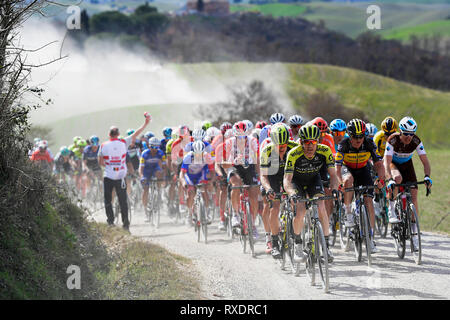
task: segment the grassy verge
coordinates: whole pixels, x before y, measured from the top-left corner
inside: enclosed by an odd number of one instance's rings
[[[190,269],[190,261],[186,258],[168,252],[160,246],[138,240],[124,232],[121,228],[112,228],[104,224],[93,223],[94,227],[100,234],[112,257],[108,269],[104,272],[98,272],[97,277],[103,284],[102,288],[107,299],[147,299],[156,300],[201,299],[199,284]]]
[[[432,172],[431,177],[433,180],[432,194],[428,197],[425,196],[425,186],[419,186],[419,207],[420,221],[422,230],[442,233],[450,235],[450,175],[448,169],[448,160],[450,157],[450,150],[439,150],[431,149],[426,151],[431,165]],[[423,180],[423,166],[418,157],[414,156],[413,160],[416,173],[418,180]]]
[[[265,15],[271,15],[276,18],[279,17],[296,17],[305,12],[306,8],[305,6],[294,4],[265,4],[261,5],[230,5],[230,12],[234,13],[235,12],[249,11],[250,12],[259,12]]]
[[[387,39],[395,39],[403,41],[409,41],[411,36],[415,35],[419,37],[424,36],[432,36],[438,34],[443,37],[448,38],[450,37],[450,20],[439,20],[435,21],[410,27],[401,28],[397,28],[390,30],[385,31],[382,35]]]

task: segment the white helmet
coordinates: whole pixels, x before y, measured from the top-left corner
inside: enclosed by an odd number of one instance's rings
[[[158,138],[154,137],[152,137],[149,141],[149,145],[152,146],[159,147],[161,142],[160,141]]]
[[[289,118],[289,124],[292,125],[303,125],[304,121],[302,117],[299,115],[294,115]]]
[[[271,124],[280,123],[278,122],[283,122],[285,120],[285,116],[281,113],[275,113],[271,115],[270,120]]]
[[[219,129],[216,127],[211,127],[209,128],[208,128],[206,132],[206,136],[208,136],[212,138],[217,136],[218,135],[222,134],[221,133],[220,129]]]
[[[196,129],[192,132],[192,136],[196,142],[196,140],[203,140],[206,136],[206,132],[202,129]]]
[[[225,135],[224,133],[224,138],[227,139],[233,136],[233,129],[230,129],[226,130]]]
[[[243,120],[247,125],[248,131],[251,132],[254,127],[253,123],[249,120]]]
[[[400,120],[399,125],[400,131],[413,132],[415,133],[417,129],[417,124],[415,120],[411,117],[405,117]]]
[[[198,141],[193,142],[192,147],[192,151],[195,153],[203,153],[205,149],[205,144],[200,140],[196,140]]]

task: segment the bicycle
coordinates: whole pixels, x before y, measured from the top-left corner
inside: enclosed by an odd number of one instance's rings
[[[195,186],[196,190],[196,194],[194,200],[193,214],[192,216],[194,224],[194,230],[197,234],[197,241],[200,242],[201,238],[201,233],[203,233],[205,244],[207,244],[208,223],[206,215],[206,206],[205,206],[202,193],[206,192],[206,184],[196,184]]]
[[[380,208],[379,213],[375,212],[375,224],[377,233],[383,238],[386,238],[388,227],[389,222],[388,217],[388,204],[386,196],[386,188],[384,187],[379,191],[381,191],[379,195],[380,199],[379,200]]]
[[[358,262],[362,262],[362,242],[365,245],[368,265],[370,268],[372,263],[371,252],[371,235],[369,231],[370,225],[368,215],[368,210],[364,202],[364,195],[367,191],[376,187],[374,186],[357,186],[359,187],[345,188],[346,192],[355,191],[355,197],[354,206],[352,203],[352,213],[355,220],[355,226],[348,230],[347,246],[349,246],[352,241],[354,245],[355,256]]]
[[[328,200],[335,200],[335,197],[329,196],[318,197],[307,199],[296,196],[290,198],[296,203],[301,202],[305,202],[306,212],[304,219],[304,226],[301,234],[302,240],[302,249],[306,256],[305,269],[313,287],[315,285],[316,263],[319,273],[322,286],[325,293],[329,293],[329,266],[327,246],[323,230],[322,225],[319,219],[317,201]],[[296,270],[295,275],[300,274],[300,263],[296,263]]]
[[[275,197],[281,198],[280,212],[279,221],[280,219],[279,246],[281,255],[281,259],[278,259],[281,269],[284,270],[287,258],[286,256],[288,256],[291,264],[291,268],[294,274],[298,275],[297,270],[300,268],[297,268],[297,264],[294,260],[294,242],[293,233],[292,222],[294,215],[287,193],[275,193]]]
[[[231,185],[227,185],[227,198],[225,206],[224,217],[225,215],[225,220],[226,232],[229,238],[232,240],[234,239],[234,234],[232,224],[232,211],[231,192]]]
[[[253,237],[253,223],[252,216],[250,210],[250,205],[249,198],[248,189],[252,187],[259,186],[257,185],[241,185],[243,186],[230,187],[231,190],[236,189],[240,189],[240,208],[239,212],[240,218],[240,227],[233,228],[233,232],[236,232],[239,236],[240,241],[243,248],[243,253],[246,253],[247,245],[247,241],[248,241],[252,257],[256,257],[254,247],[255,241]]]
[[[413,257],[417,265],[421,265],[422,256],[421,235],[418,216],[414,205],[412,202],[412,197],[410,191],[411,187],[427,183],[424,181],[419,182],[413,182],[401,184],[395,184],[395,186],[400,188],[399,192],[395,200],[395,212],[400,219],[399,223],[392,224],[391,229],[391,234],[393,238],[397,253],[400,259],[404,259],[406,248],[406,240],[410,239],[410,246]],[[416,234],[418,238],[418,248],[414,247],[413,238]],[[425,195],[428,196],[432,192],[428,187]],[[414,222],[416,226],[416,230],[413,230],[413,226]]]
[[[330,246],[334,246],[336,242],[338,230],[339,230],[341,247],[342,245],[343,247],[343,238],[342,234],[346,231],[344,230],[340,230],[343,228],[343,224],[341,223],[342,219],[342,213],[343,213],[341,200],[339,199],[342,199],[342,192],[338,192],[338,197],[334,199],[333,210],[329,220],[330,232],[330,239],[329,237],[330,242]]]
[[[158,229],[160,224],[160,206],[161,196],[160,189],[158,186],[158,182],[163,180],[158,180],[154,175],[148,183],[149,187],[148,200],[146,206],[145,212],[147,217],[147,221],[151,223],[154,227]]]

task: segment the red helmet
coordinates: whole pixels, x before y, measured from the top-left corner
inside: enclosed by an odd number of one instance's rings
[[[235,136],[243,136],[247,135],[248,128],[247,124],[243,121],[239,121],[233,125],[233,132]]]
[[[265,127],[266,125],[267,127],[267,122],[266,122],[262,120],[260,121],[258,121],[255,127],[256,128],[261,129]]]
[[[328,125],[326,121],[321,117],[316,117],[316,118],[312,120],[312,124],[316,125],[316,126],[320,129],[321,133],[326,132],[328,132]]]
[[[223,135],[224,134],[225,134],[226,131],[230,129],[232,129],[232,124],[228,122],[225,122],[221,124],[220,129]]]

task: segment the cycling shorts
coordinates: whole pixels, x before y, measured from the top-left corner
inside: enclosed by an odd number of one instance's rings
[[[359,169],[352,169],[347,167],[343,165],[342,168],[342,176],[348,175],[352,176],[354,180],[353,185],[354,187],[363,186],[373,186],[373,181],[371,171],[369,166],[367,165]],[[373,190],[374,189],[368,189],[364,194],[364,196],[374,197]]]
[[[402,177],[402,183],[413,182],[417,182],[417,179],[412,159],[411,159],[406,162],[402,164],[395,163],[391,162],[390,166],[391,170],[396,169],[399,171]],[[417,186],[413,186],[412,188],[417,188]]]
[[[301,179],[293,179],[293,184],[295,188],[298,192],[298,195],[303,198],[312,198],[318,196],[323,196],[324,194],[324,189],[320,173],[317,173],[316,175],[312,177],[307,180]]]
[[[246,185],[254,185],[258,184],[258,181],[256,171],[256,167],[254,164],[250,164],[247,168],[244,167],[240,165],[235,166],[229,169],[227,177],[228,182],[232,176],[237,175],[241,178],[245,186]]]

